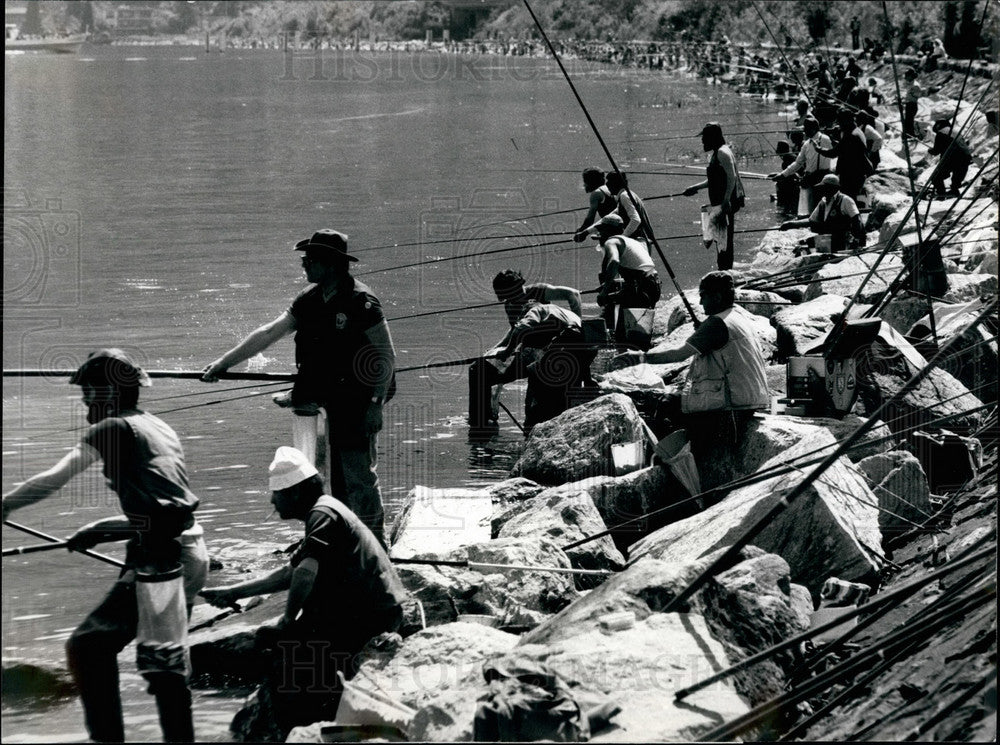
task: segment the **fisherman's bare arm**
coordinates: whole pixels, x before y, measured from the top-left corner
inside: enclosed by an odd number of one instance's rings
[[[52,467],[31,477],[4,495],[2,502],[2,515],[4,520],[15,510],[42,500],[50,496],[67,484],[74,477],[85,470],[100,458],[98,451],[85,443],[80,443]]]
[[[317,559],[310,557],[306,557],[292,570],[289,590],[286,601],[284,614],[279,622],[279,628],[288,624],[295,620],[313,589],[319,566]]]
[[[703,181],[688,187],[684,190],[683,195],[688,196],[692,196],[702,189],[707,188],[708,184],[707,179]]]
[[[572,312],[579,316],[582,316],[582,301],[580,292],[574,288],[563,286],[558,286],[548,285],[545,290],[544,299],[547,302],[562,302],[566,304]]]
[[[574,235],[575,242],[582,242],[586,237],[585,230],[593,224],[597,217],[598,213],[598,208],[602,200],[602,195],[599,190],[589,191],[589,207],[588,212],[579,228]]]
[[[218,588],[208,588],[201,591],[201,596],[212,605],[219,607],[227,607],[231,605],[237,600],[263,594],[268,594],[289,589],[292,583],[293,567],[286,565],[261,578]]]
[[[272,321],[258,328],[252,332],[236,346],[208,365],[204,370],[201,380],[205,382],[217,382],[219,374],[244,361],[267,348],[283,337],[295,330],[295,318],[286,310]]]
[[[682,346],[663,350],[644,353],[640,351],[634,351],[626,352],[616,356],[612,361],[613,368],[618,369],[642,363],[661,364],[679,362],[701,353],[695,347],[685,342]]]

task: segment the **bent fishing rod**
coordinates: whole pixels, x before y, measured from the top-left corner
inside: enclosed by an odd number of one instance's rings
[[[545,42],[583,112],[592,130],[615,172],[625,185],[625,190],[634,204],[638,205],[638,201],[627,185],[625,177],[619,168],[573,82],[565,68],[559,55],[531,6],[529,0],[522,0],[540,34]],[[652,232],[651,226],[647,224],[647,220],[641,220],[642,228],[644,233],[656,250],[692,321],[696,326],[700,323],[694,309],[681,288],[673,270]]]

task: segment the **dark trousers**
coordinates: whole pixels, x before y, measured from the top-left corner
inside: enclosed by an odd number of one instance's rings
[[[138,618],[135,582],[120,578],[98,607],[90,613],[71,635],[66,645],[68,666],[79,690],[84,709],[86,725],[92,739],[98,742],[124,742],[124,726],[120,693],[117,654],[136,637]],[[150,693],[155,696],[164,739],[168,742],[193,742],[194,736],[190,694],[185,676],[179,674],[162,672],[146,674]]]
[[[271,668],[262,685],[268,690],[274,709],[275,718],[284,738],[293,727],[335,717],[343,690],[337,675],[339,671],[347,681],[353,678],[359,667],[359,653],[369,640],[381,633],[398,629],[402,622],[402,609],[398,607],[360,617],[346,615],[340,618],[324,618],[320,624],[301,618],[272,639],[258,637],[258,643],[273,652]]]
[[[958,192],[968,172],[969,167],[969,163],[950,161],[946,162],[942,161],[938,165],[932,175],[932,182],[938,194],[946,192],[945,183],[946,178],[951,175],[951,191]]]
[[[375,434],[362,439],[358,446],[336,444],[332,439],[330,430],[332,418],[328,413],[327,419],[330,477],[329,481],[331,493],[346,504],[372,532],[382,545],[386,545],[384,537],[384,510],[377,471],[377,446]]]
[[[915,124],[915,117],[918,110],[918,106],[916,102],[905,102],[902,125],[904,135],[916,137]]]
[[[483,428],[494,419],[491,406],[492,388],[497,385],[503,384],[527,377],[527,369],[520,354],[512,360],[506,370],[502,372],[492,363],[484,359],[477,360],[470,365],[468,376],[469,398],[469,427],[474,428]]]
[[[585,345],[579,335],[574,335],[573,339],[556,343],[545,349],[540,358],[527,369],[528,384],[525,403],[525,428],[527,432],[537,424],[558,416],[570,406],[571,389],[591,384],[590,366],[596,356],[597,349],[589,345]]]
[[[727,217],[726,243],[725,248],[719,245],[717,253],[717,266],[718,270],[727,270],[732,269],[734,260],[734,216],[731,212]]]
[[[661,297],[662,289],[658,276],[654,273],[648,275],[625,279],[622,291],[614,296],[614,304],[605,307],[605,314],[611,308],[610,323],[614,325],[609,327],[613,332],[615,341],[621,345],[626,344],[628,340],[625,309],[632,308],[654,308]],[[614,321],[614,314],[613,310],[617,305],[619,309],[617,322]],[[606,315],[606,325],[610,321]]]

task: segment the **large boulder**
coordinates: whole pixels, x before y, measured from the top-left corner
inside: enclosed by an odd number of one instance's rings
[[[490,518],[493,508],[493,498],[489,489],[449,488],[432,488],[419,485],[412,489],[390,532],[390,557],[395,558],[407,558],[427,552],[444,552],[470,544],[490,540]]]
[[[894,451],[869,457],[859,461],[857,465],[864,475],[879,503],[879,524],[884,541],[928,520],[933,511],[930,499],[930,490],[927,477],[917,458],[907,451]]]
[[[842,419],[798,417],[779,415],[756,414],[747,429],[746,438],[739,452],[739,470],[746,474],[754,473],[766,462],[775,458],[800,443],[808,443],[821,438],[823,432],[828,432],[838,441],[846,439],[866,420],[851,414]],[[853,461],[891,449],[892,444],[886,440],[890,435],[888,428],[880,422],[868,432],[846,456]],[[832,449],[819,451],[809,458],[822,457],[830,453]]]
[[[768,279],[780,274],[780,279],[775,280],[784,283],[786,278],[793,272],[802,279],[807,279],[813,268],[822,264],[824,260],[818,254],[794,255],[800,241],[813,234],[807,229],[795,229],[786,231],[770,231],[766,233],[754,251],[754,260],[742,270],[747,279]]]
[[[664,371],[657,370],[660,365],[638,364],[611,371],[598,377],[600,388],[607,393],[619,392],[627,394],[635,390],[667,391],[663,376]]]
[[[777,293],[759,290],[740,288],[736,288],[736,304],[742,306],[750,313],[770,319],[774,313],[788,305],[788,301]]]
[[[848,302],[847,298],[836,295],[823,295],[801,304],[784,308],[773,315],[771,322],[776,331],[776,361],[783,361],[792,356],[800,356],[822,341],[833,327],[832,317],[842,313]]]
[[[878,568],[869,551],[880,544],[877,502],[864,480],[845,458],[839,458],[795,501],[776,515],[753,539],[754,544],[785,559],[790,566],[792,581],[805,585],[816,598],[825,580],[831,576],[857,581],[872,580]],[[722,501],[689,518],[666,526],[636,543],[629,551],[631,562],[646,556],[670,562],[690,561],[732,544],[751,528],[816,466],[807,466],[800,472],[794,471],[731,491]],[[817,448],[834,445],[835,437],[820,429],[816,434],[766,462],[761,471],[809,457]]]
[[[862,285],[877,260],[877,255],[868,255],[848,256],[835,263],[828,263],[818,269],[813,282],[806,291],[804,300],[808,301],[824,295],[834,295],[850,298],[860,289],[859,302],[870,303],[883,294],[902,269],[902,261],[896,256],[889,254],[882,259],[869,279]]]
[[[188,640],[192,669],[192,685],[198,687],[214,687],[237,681],[259,681],[262,670],[267,669],[268,659],[255,645],[256,630],[262,625],[276,622],[284,612],[285,600],[284,592],[275,595],[261,596],[260,600],[243,603],[244,610],[240,613],[228,615],[224,612],[218,612],[219,620],[189,635]],[[193,628],[206,622],[191,624]]]
[[[925,425],[940,417],[954,416],[947,427],[974,427],[981,421],[983,413],[974,411],[983,404],[960,381],[943,369],[936,367],[912,390],[897,400],[887,409],[882,418],[894,433]],[[878,337],[872,345],[871,364],[858,369],[858,393],[868,412],[873,412],[901,391],[908,380],[919,370],[926,366],[926,360],[899,334],[883,323]]]
[[[588,636],[610,631],[606,626],[611,618],[634,618],[637,622],[652,621],[660,617],[693,619],[704,617],[714,638],[722,643],[730,660],[741,659],[802,631],[808,626],[813,604],[807,590],[790,582],[788,565],[780,558],[750,545],[741,551],[733,566],[725,567],[690,599],[686,612],[663,614],[665,606],[698,576],[722,552],[716,552],[701,559],[670,563],[648,558],[634,563],[627,569],[524,636],[517,650],[538,646],[548,650],[581,645]],[[735,678],[737,690],[754,702],[762,701],[781,688],[782,668],[766,665]],[[673,664],[663,671],[663,687],[675,690],[709,674],[711,668],[699,667],[705,661],[678,654],[672,657]],[[619,664],[613,659],[603,658],[608,669],[628,670],[632,663]],[[649,664],[663,664],[652,654],[636,669],[644,671]],[[787,668],[792,663],[791,657],[777,657],[778,662]],[[654,653],[659,643],[641,648]],[[571,679],[587,681],[586,677],[576,674]]]
[[[530,537],[508,537],[468,546],[442,554],[425,554],[416,559],[429,561],[467,561],[473,564],[501,565],[479,569],[455,566],[424,564],[400,565],[399,571],[402,582],[413,597],[421,602],[428,626],[453,622],[460,614],[495,616],[500,626],[521,627],[534,626],[548,614],[556,613],[578,596],[570,573],[501,568],[508,566],[571,569],[569,559],[551,539],[538,535]]]
[[[948,275],[949,289],[942,299],[948,303],[962,303],[997,294],[998,288],[998,280],[995,274],[988,275],[979,273],[974,274],[952,273]]]
[[[928,303],[926,297],[911,295],[905,292],[898,294],[886,304],[880,315],[881,319],[897,331],[904,334],[921,318],[928,314]],[[940,303],[935,303],[936,307]]]
[[[482,672],[483,662],[512,650],[519,637],[483,625],[460,622],[427,629],[405,639],[399,647],[387,654],[369,654],[362,660],[357,678],[417,711],[408,733],[410,741],[471,741],[472,725],[478,698],[487,688]]]
[[[493,516],[493,531],[498,538],[516,538],[545,537],[562,546],[605,531],[606,527],[589,493],[582,489],[572,492],[556,486],[527,501]],[[624,564],[624,559],[610,536],[604,536],[565,551],[575,569],[618,571]],[[574,576],[576,587],[581,590],[595,587],[605,580],[603,576],[579,574]]]
[[[50,666],[17,659],[4,659],[2,665],[2,689],[4,706],[29,707],[45,707],[50,706],[59,699],[70,697],[77,694],[77,688],[68,670],[62,667]]]
[[[661,302],[656,306],[652,331],[653,343],[658,344],[665,336],[669,334],[679,326],[691,320],[681,295],[677,294]],[[700,295],[697,289],[684,290],[684,296],[697,315],[700,311]]]
[[[689,495],[682,485],[665,469],[659,465],[654,465],[620,477],[602,476],[562,485],[546,491],[546,493],[569,493],[586,492],[594,503],[601,518],[611,531],[611,535],[619,551],[623,551],[638,539],[673,519],[678,519],[692,513],[697,508],[689,500]],[[675,504],[677,509],[664,509]]]
[[[886,189],[884,185],[875,181],[875,177],[868,179],[866,183],[869,193],[873,195],[871,199],[871,210],[865,223],[866,231],[872,231],[879,230],[887,217],[901,208],[908,206],[912,201],[909,195],[903,192]]]
[[[628,397],[620,393],[612,393],[568,410],[548,421],[540,423],[533,429],[522,454],[513,467],[511,475],[519,475],[533,480],[541,484],[554,485],[612,473],[611,445],[642,441],[645,436],[640,416],[635,406]]]

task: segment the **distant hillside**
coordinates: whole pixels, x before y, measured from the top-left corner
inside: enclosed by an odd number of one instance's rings
[[[940,37],[951,55],[963,56],[1000,34],[995,11],[984,29],[977,28],[986,0],[942,0],[934,2],[888,1],[888,25],[880,2],[869,0],[848,3],[825,0],[611,0],[529,0],[551,37],[603,40],[667,40],[683,38],[754,43],[786,40],[805,46],[819,40],[842,45],[850,39],[849,24],[854,15],[861,22],[861,37],[882,38],[891,27],[897,48]],[[537,34],[521,0],[223,0],[119,2],[115,0],[31,1],[40,11],[42,26],[47,33],[90,29],[111,34],[131,22],[137,33],[198,35],[205,31],[248,39],[273,39],[285,31],[297,32],[302,37],[360,37],[398,40],[423,39],[430,29],[438,40],[447,28],[452,38],[531,38]]]

